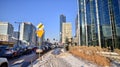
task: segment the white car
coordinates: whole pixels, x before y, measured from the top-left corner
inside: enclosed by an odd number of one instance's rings
[[[36,52],[37,54],[43,52],[43,50],[41,49],[36,49]]]
[[[0,58],[0,67],[8,67],[8,62],[6,58]]]

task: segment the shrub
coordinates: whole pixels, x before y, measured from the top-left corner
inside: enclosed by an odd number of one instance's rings
[[[104,51],[99,47],[94,47],[90,46],[92,47],[82,46],[73,46],[75,47],[70,47],[70,48],[69,52],[76,56],[81,58],[92,62],[97,64],[101,66],[110,66],[110,60],[109,59],[105,57],[100,54],[96,53],[102,51]]]

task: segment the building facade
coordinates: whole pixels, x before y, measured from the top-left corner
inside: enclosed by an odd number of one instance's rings
[[[80,45],[79,41],[80,35],[79,37],[80,34],[79,29],[80,31],[80,26],[78,25],[80,25],[78,21],[78,13],[75,20],[75,34],[74,41],[75,45]]]
[[[120,31],[119,33],[120,27],[120,1],[118,0],[78,0],[78,21],[80,24],[80,41],[79,39],[81,45],[85,45],[90,46],[90,45],[94,46],[98,46],[105,47],[106,45],[108,46],[106,47],[111,46],[115,48],[120,48],[120,36],[119,38]],[[105,40],[110,41],[112,41],[111,44],[107,42],[107,44],[106,44]],[[111,36],[107,36],[106,38],[106,34]],[[108,32],[110,33],[107,33]]]
[[[79,5],[78,10],[78,21],[80,25],[79,24],[80,28],[79,30],[81,31],[79,32],[80,34],[79,38],[80,37],[79,39],[80,45],[87,45],[85,46],[91,45],[95,45],[97,43],[96,36],[96,27],[95,29],[96,26],[95,21],[96,23],[96,19],[95,12],[96,14],[95,9],[94,5],[95,7],[95,5],[93,1],[91,0],[90,1],[89,3],[89,0],[78,0],[78,7]],[[89,35],[88,33],[89,31]]]
[[[66,43],[66,39],[70,40],[72,37],[72,27],[71,23],[62,23],[62,43]]]
[[[20,29],[20,39],[18,40],[20,40],[24,43],[28,45],[35,45],[36,43],[36,38],[37,40],[36,35],[36,29],[34,25],[32,23],[28,22],[23,22],[22,24],[21,22]]]
[[[66,21],[66,15],[65,17],[62,13],[60,16],[60,42],[62,42],[62,23],[65,23]]]
[[[120,8],[119,10],[120,6],[120,1],[118,0],[98,0],[99,7],[97,8],[99,8],[100,22],[102,26],[109,25],[111,30],[111,44],[107,46],[112,46],[114,48],[120,48],[120,44],[119,46],[120,42],[120,38],[118,34],[120,34],[118,31],[119,31],[120,27]],[[107,32],[109,32],[109,30],[104,31]],[[104,39],[104,38],[105,37],[101,38]],[[106,44],[110,44],[108,43],[106,43]],[[105,41],[104,43],[105,45]],[[101,4],[103,5],[100,5]]]
[[[19,32],[18,31],[14,31],[13,34],[14,39],[18,40],[18,36]]]
[[[13,25],[8,22],[0,22],[0,41],[7,41],[12,42],[13,40],[12,36],[13,38],[13,29],[14,31]]]

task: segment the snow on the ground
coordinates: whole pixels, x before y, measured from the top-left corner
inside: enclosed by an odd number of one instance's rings
[[[60,55],[62,54],[58,55],[54,55],[50,53],[52,52],[50,52],[46,54],[41,57],[42,58],[37,59],[34,63],[29,66],[30,67],[99,67],[97,66],[96,65],[89,62],[87,62],[83,60],[79,59],[68,53],[65,54],[67,55]]]
[[[34,62],[33,61],[33,65],[32,63],[29,67],[70,67],[70,66],[66,64],[68,63],[65,63],[61,60],[56,57],[56,56],[51,54],[51,52],[48,53],[44,55],[40,58],[38,59]]]
[[[68,53],[67,54],[69,55],[64,56],[60,56],[60,58],[61,58],[65,61],[71,65],[71,67],[98,67],[98,66],[94,64],[84,60],[80,59],[79,59]]]

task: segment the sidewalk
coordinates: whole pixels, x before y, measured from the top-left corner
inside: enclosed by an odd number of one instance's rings
[[[66,55],[61,56],[59,57],[68,63],[68,65],[69,63],[71,67],[98,67],[98,66],[92,63],[79,58],[79,59],[75,57],[69,53],[62,53]]]
[[[54,55],[50,53],[53,51],[50,51],[50,52],[44,55],[40,58],[38,59],[34,62],[33,61],[33,65],[32,63],[29,67],[99,67],[97,66],[96,65],[89,62],[85,61],[81,59],[79,59],[75,57],[69,53],[65,52],[60,54],[61,55]]]

